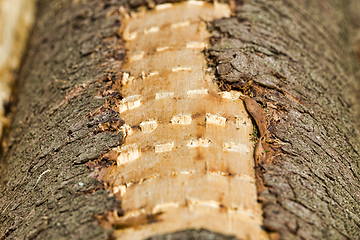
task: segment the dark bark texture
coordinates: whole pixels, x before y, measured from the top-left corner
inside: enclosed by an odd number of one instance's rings
[[[251,0],[237,3],[233,18],[221,19],[209,24],[213,37],[211,41],[212,45],[206,52],[210,65],[214,67],[220,88],[240,90],[254,99],[266,110],[268,132],[266,140],[271,148],[266,161],[257,163],[257,168],[263,180],[263,188],[259,190],[259,199],[263,202],[264,226],[269,232],[278,232],[282,239],[360,239],[360,178],[359,141],[354,110],[354,95],[357,85],[358,67],[352,47],[349,13],[350,1],[330,0],[283,0],[279,1]],[[121,17],[118,11],[119,6],[124,5],[133,9],[142,5],[152,6],[153,1],[137,0],[124,1],[110,0],[42,0],[39,6],[39,16],[19,79],[19,95],[15,115],[1,162],[0,239],[103,239],[108,237],[111,231],[100,228],[93,216],[119,207],[120,203],[105,190],[102,184],[94,180],[85,164],[91,160],[97,159],[111,148],[122,143],[122,134],[112,130],[122,124],[119,114],[103,104],[121,96],[120,91],[105,91],[114,86],[121,76],[121,65],[126,54],[121,38],[116,34],[121,24]],[[233,239],[203,230],[189,230],[150,239]],[[101,128],[105,124],[116,127]]]
[[[214,21],[213,32],[215,43],[208,51],[216,66],[220,84],[223,88],[244,89],[266,108],[268,115],[270,139],[278,139],[280,150],[276,150],[271,164],[260,164],[264,183],[267,190],[259,192],[263,204],[265,228],[271,231],[278,231],[283,239],[360,239],[359,141],[355,123],[353,99],[358,67],[352,52],[347,5],[346,1],[248,1],[239,9],[238,18]]]
[[[104,239],[108,233],[93,220],[93,215],[115,208],[119,203],[102,188],[96,190],[100,184],[89,176],[89,171],[84,164],[90,160],[98,157],[110,148],[122,143],[122,135],[118,133],[98,131],[98,124],[120,119],[117,113],[106,109],[100,109],[98,114],[91,114],[104,104],[104,99],[95,97],[99,92],[116,79],[116,74],[120,69],[119,64],[126,53],[115,34],[119,26],[118,16],[111,16],[115,7],[104,1],[89,1],[82,3],[66,1],[41,1],[39,18],[30,43],[28,55],[24,64],[19,82],[20,94],[7,148],[2,161],[8,165],[4,186],[1,190],[0,217],[1,226],[0,237],[11,239]]]

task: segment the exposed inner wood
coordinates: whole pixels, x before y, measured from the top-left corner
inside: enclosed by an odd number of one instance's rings
[[[114,213],[115,220],[123,227],[115,232],[118,239],[142,239],[153,235],[171,232],[188,228],[203,228],[226,234],[231,234],[243,239],[266,239],[268,235],[261,229],[262,219],[262,212],[257,200],[254,169],[253,144],[249,139],[253,128],[251,121],[237,92],[220,92],[213,80],[213,76],[207,72],[205,59],[202,50],[206,47],[209,35],[204,22],[231,15],[228,5],[192,1],[179,4],[166,4],[157,6],[153,11],[144,11],[128,17],[123,34],[128,52],[128,60],[123,68],[128,72],[124,74],[122,91],[124,98],[119,105],[119,111],[126,124],[123,130],[126,135],[125,143],[112,151],[111,155],[116,158],[117,163],[104,178],[111,183],[113,193],[122,200],[122,208],[126,213],[121,218]],[[155,222],[133,226],[129,223],[143,216],[154,216]]]

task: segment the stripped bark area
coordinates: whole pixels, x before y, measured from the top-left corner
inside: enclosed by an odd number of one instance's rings
[[[179,4],[169,4],[157,5],[153,11],[140,11],[129,16],[124,14],[126,21],[123,27],[123,38],[126,42],[125,46],[128,50],[128,58],[123,67],[122,91],[123,99],[117,103],[113,109],[118,111],[125,124],[122,128],[125,136],[124,144],[112,150],[107,156],[111,160],[116,161],[116,165],[106,169],[101,178],[121,201],[122,217],[115,211],[109,219],[111,225],[118,229],[113,233],[119,239],[142,239],[154,235],[168,233],[191,228],[204,228],[220,233],[234,235],[239,238],[258,239],[267,239],[267,234],[261,229],[262,219],[262,212],[257,200],[255,180],[253,152],[253,143],[250,139],[253,126],[238,92],[230,91],[219,91],[211,70],[207,68],[203,50],[208,44],[207,40],[210,36],[206,29],[206,21],[230,16],[230,8],[225,4],[190,1]]]

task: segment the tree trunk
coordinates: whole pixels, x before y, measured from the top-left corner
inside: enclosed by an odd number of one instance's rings
[[[124,9],[133,10],[145,5],[149,10],[145,14],[164,1],[70,0],[42,0],[39,5],[39,14],[19,80],[19,94],[15,112],[1,163],[1,171],[0,236],[4,239],[95,239],[131,237],[126,231],[134,233],[160,225],[166,217],[166,211],[147,213],[148,201],[141,207],[146,213],[130,220],[124,220],[131,208],[131,201],[122,195],[123,188],[133,189],[141,184],[148,175],[134,176],[138,181],[129,182],[122,176],[122,185],[116,185],[110,176],[113,169],[128,170],[122,165],[136,159],[126,147],[133,141],[141,143],[145,137],[134,140],[128,137],[129,131],[125,124],[132,121],[125,110],[130,109],[127,83],[135,71],[145,81],[149,68],[141,75],[141,70],[134,70],[137,60],[147,55],[134,53],[129,46],[132,35],[126,28],[128,21]],[[210,21],[207,26],[212,36],[205,55],[220,90],[214,89],[215,93],[236,91],[241,93],[236,98],[244,99],[246,108],[259,132],[254,154],[255,178],[259,202],[262,204],[263,218],[262,228],[266,230],[265,238],[298,239],[356,239],[360,237],[360,185],[359,142],[354,101],[358,84],[359,68],[353,52],[348,3],[336,0],[308,1],[230,1],[231,17]],[[218,219],[205,219],[203,225],[189,222],[190,230],[180,226],[177,231],[154,230],[150,235],[141,235],[155,239],[235,239],[242,236],[226,226],[218,228],[210,224],[219,220],[224,212],[229,215],[230,208],[225,197],[206,203],[216,205]],[[226,187],[238,174],[230,157],[227,168],[214,171],[227,179]],[[199,162],[206,162],[205,175],[211,171],[209,156],[202,150],[196,150]],[[206,115],[208,119],[221,122],[221,115]],[[162,152],[168,145],[157,144],[153,151]],[[201,134],[192,144],[205,144]],[[237,196],[238,188],[232,188],[230,197]],[[251,233],[242,238],[258,239]],[[139,125],[134,132],[142,130],[144,125]],[[189,69],[172,68],[175,72]],[[140,80],[132,86],[140,88]],[[159,166],[159,173],[168,166]],[[171,166],[178,175],[178,166]],[[199,193],[205,193],[205,188],[199,188]],[[230,123],[231,117],[226,117],[226,124]],[[153,122],[148,121],[146,126],[152,127]],[[227,136],[227,131],[222,131],[220,135]],[[235,113],[241,107],[237,107],[230,113]],[[180,220],[186,214],[178,213]],[[189,200],[184,207],[193,205]],[[139,194],[134,201],[145,196]]]

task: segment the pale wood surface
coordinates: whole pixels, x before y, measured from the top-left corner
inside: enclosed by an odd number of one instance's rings
[[[248,239],[267,239],[266,234],[261,230],[262,212],[257,200],[254,175],[253,142],[249,140],[253,127],[238,92],[220,92],[211,75],[207,70],[204,56],[202,52],[210,35],[207,31],[205,21],[229,16],[230,11],[226,5],[200,2],[186,2],[181,4],[160,5],[153,11],[141,11],[128,18],[123,34],[128,52],[128,60],[123,67],[127,72],[124,76],[122,91],[124,98],[119,105],[119,111],[126,124],[123,129],[126,136],[125,143],[114,150],[112,156],[116,157],[117,163],[105,178],[107,182],[111,182],[112,190],[122,201],[122,205],[125,215],[117,220],[125,222],[143,215],[162,213],[159,222],[115,231],[119,239],[142,239],[149,236],[189,228],[203,228]]]

